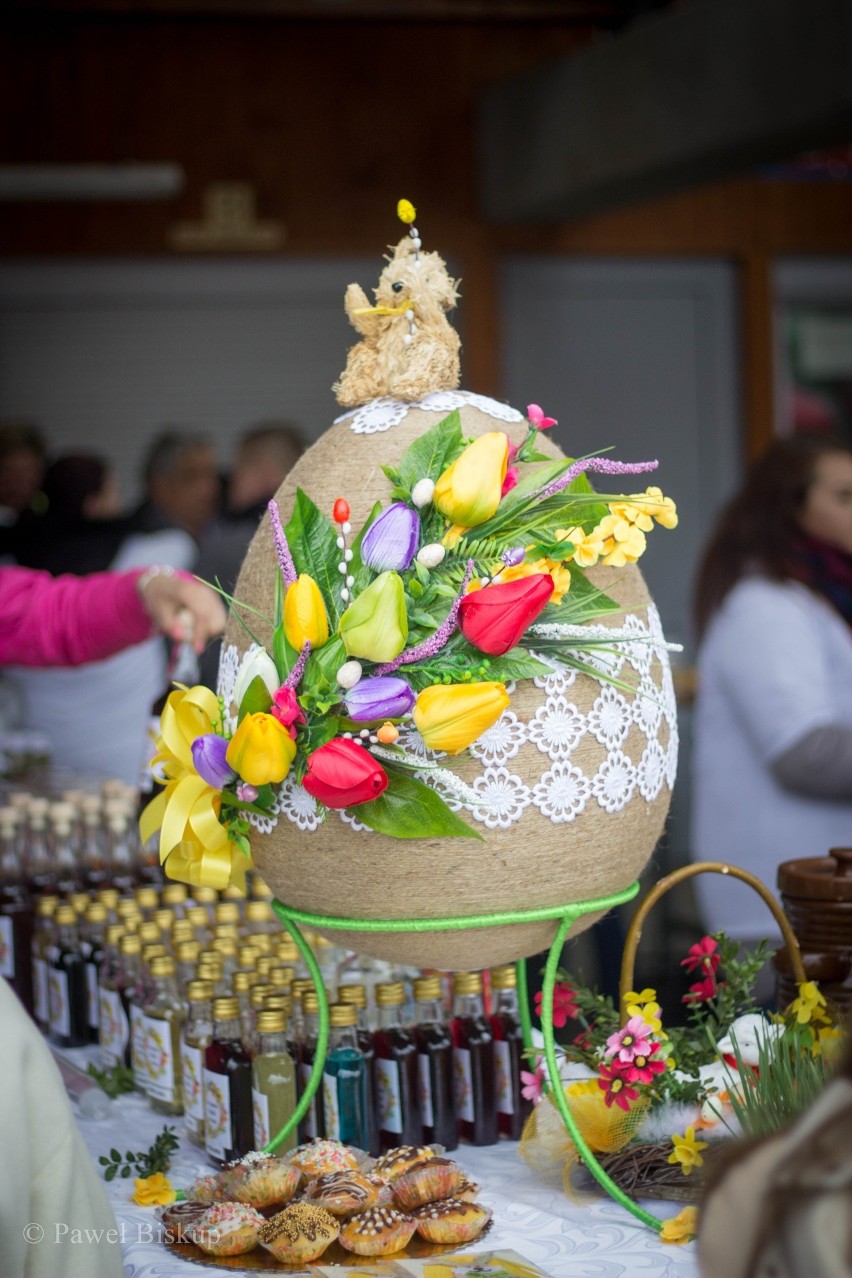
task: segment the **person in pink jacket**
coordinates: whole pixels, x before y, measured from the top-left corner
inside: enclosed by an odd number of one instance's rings
[[[190,630],[196,651],[201,652],[210,639],[224,630],[226,614],[220,598],[208,585],[168,568],[98,573],[86,577],[60,576],[20,567],[0,567],[0,665],[23,665],[32,667],[73,666],[104,659],[123,649],[146,640],[157,631],[179,640]]]

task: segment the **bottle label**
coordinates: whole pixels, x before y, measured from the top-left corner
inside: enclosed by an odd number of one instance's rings
[[[340,1118],[337,1081],[336,1076],[324,1073],[322,1082],[323,1092],[325,1131],[326,1138],[332,1140],[340,1140]]]
[[[454,1091],[458,1118],[463,1121],[474,1123],[474,1102],[470,1050],[463,1048],[454,1048],[453,1054],[454,1060]]]
[[[33,963],[34,997],[34,1010],[36,1019],[43,1024],[49,1023],[48,983],[47,978],[47,964],[43,958],[34,958]]]
[[[418,1053],[419,1079],[419,1092],[420,1108],[423,1126],[429,1128],[434,1127],[434,1118],[432,1096],[430,1066],[430,1059],[427,1053]]]
[[[129,1038],[129,1029],[127,1016],[119,995],[116,991],[100,987],[98,999],[99,1019],[99,1039],[102,1059],[108,1065],[123,1061]]]
[[[319,1135],[317,1119],[316,1102],[314,1097],[303,1119],[304,1131],[309,1140],[315,1138]],[[299,1064],[299,1074],[302,1091],[306,1088],[311,1076],[312,1068],[311,1064]]]
[[[142,1091],[146,1091],[149,1080],[145,1047],[145,1015],[137,1005],[131,1003],[129,1007],[130,1020],[131,1065],[135,1087]]]
[[[49,968],[48,975],[49,1023],[52,1034],[69,1037],[71,1032],[70,1023],[69,988],[67,973],[57,968]]]
[[[98,973],[97,965],[88,961],[85,965],[87,1008],[87,1018],[90,1029],[98,1030],[99,1020]]]
[[[0,976],[14,979],[15,973],[14,931],[12,918],[6,915],[0,915]]]
[[[511,1075],[511,1067],[510,1046],[508,1042],[499,1040],[494,1040],[495,1086],[496,1108],[499,1113],[510,1115],[514,1114],[513,1091],[513,1081]]]
[[[144,1050],[147,1066],[146,1090],[149,1096],[155,1099],[168,1102],[176,1101],[174,1058],[172,1047],[172,1027],[168,1020],[144,1016]]]
[[[397,1062],[376,1057],[375,1070],[380,1130],[393,1133],[401,1134],[403,1130],[403,1121],[400,1086],[399,1067]]]
[[[204,1079],[205,1148],[209,1154],[222,1160],[226,1159],[228,1150],[233,1147],[229,1082],[226,1076],[204,1068]]]
[[[269,1100],[265,1093],[252,1088],[253,1110],[253,1126],[255,1149],[262,1149],[271,1139],[270,1129]]]
[[[201,1131],[205,1120],[203,1080],[203,1062],[201,1049],[182,1042],[181,1051],[182,1086],[185,1115],[195,1126],[197,1131]]]

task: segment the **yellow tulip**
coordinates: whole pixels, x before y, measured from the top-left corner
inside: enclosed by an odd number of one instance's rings
[[[510,702],[504,684],[499,682],[430,685],[419,694],[413,710],[414,722],[427,748],[457,754],[475,741],[498,720]]]
[[[287,776],[296,753],[296,744],[285,727],[272,715],[259,712],[244,717],[230,741],[226,754],[226,761],[240,776],[243,780],[254,786],[281,782]]]
[[[508,464],[508,439],[504,432],[488,432],[475,439],[440,477],[436,484],[433,500],[435,507],[454,524],[472,527],[483,523],[494,515],[498,507]]]
[[[162,1173],[155,1173],[145,1178],[135,1179],[135,1191],[131,1198],[132,1202],[142,1206],[169,1205],[176,1200],[176,1192],[168,1178]]]
[[[318,585],[308,574],[302,573],[288,589],[284,600],[283,619],[285,635],[291,646],[299,652],[307,641],[316,649],[325,644],[329,637],[328,619],[324,602]]]

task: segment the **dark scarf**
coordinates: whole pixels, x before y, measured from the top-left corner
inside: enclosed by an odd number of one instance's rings
[[[852,628],[852,556],[838,547],[802,533],[794,544],[790,566],[790,576],[804,584],[828,600],[842,616],[848,625]]]

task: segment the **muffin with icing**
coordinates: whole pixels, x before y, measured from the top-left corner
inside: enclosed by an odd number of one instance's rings
[[[452,1196],[460,1201],[477,1202],[482,1187],[476,1182],[470,1180],[465,1176],[463,1182],[454,1191]]]
[[[389,1150],[377,1159],[371,1170],[393,1183],[401,1176],[418,1164],[436,1157],[433,1149],[427,1146],[400,1145]]]
[[[336,1140],[315,1139],[300,1146],[290,1155],[288,1160],[291,1166],[298,1168],[306,1178],[313,1178],[333,1172],[347,1170],[357,1170],[359,1165],[356,1155],[344,1144]]]
[[[158,1210],[158,1216],[170,1240],[180,1242],[191,1240],[191,1234],[192,1230],[208,1209],[209,1203],[194,1201],[188,1199],[175,1202]]]
[[[226,1200],[228,1196],[225,1192],[221,1173],[211,1173],[196,1179],[186,1191],[186,1199],[207,1204]]]
[[[418,1207],[412,1212],[418,1234],[429,1242],[446,1244],[465,1243],[477,1238],[491,1218],[491,1212],[480,1204],[460,1200],[456,1198],[449,1198]]]
[[[340,1229],[339,1221],[322,1208],[303,1202],[288,1206],[263,1223],[258,1232],[258,1242],[280,1261],[287,1264],[306,1264],[318,1259],[338,1236]]]
[[[392,1208],[373,1207],[352,1217],[342,1225],[339,1238],[340,1244],[348,1250],[363,1256],[386,1256],[405,1248],[415,1231],[416,1223],[414,1219]]]
[[[303,1201],[320,1206],[335,1216],[344,1217],[352,1215],[377,1205],[379,1196],[379,1187],[368,1176],[356,1171],[341,1171],[320,1176],[310,1181],[304,1193]]]
[[[252,1250],[257,1244],[259,1228],[265,1223],[263,1217],[253,1207],[237,1202],[221,1202],[210,1205],[190,1232],[191,1240],[204,1251],[214,1256],[236,1256]]]
[[[442,1199],[451,1197],[465,1181],[465,1174],[456,1162],[445,1158],[434,1157],[417,1164],[394,1180],[392,1186],[396,1206],[405,1211]]]
[[[288,1203],[301,1183],[303,1173],[285,1159],[252,1151],[241,1159],[227,1165],[222,1174],[229,1197],[260,1209]]]
[[[393,1186],[387,1178],[373,1171],[366,1172],[366,1178],[375,1189],[377,1196],[373,1206],[394,1206]]]

